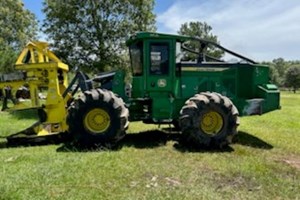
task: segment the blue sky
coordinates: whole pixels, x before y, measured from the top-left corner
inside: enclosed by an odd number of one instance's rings
[[[300,60],[300,2],[296,0],[217,0],[157,0],[154,11],[157,17],[157,24],[158,32],[171,33],[176,33],[182,23],[193,21],[204,21],[213,27],[212,33],[217,35],[223,46],[238,52],[258,61],[271,60],[275,58],[282,57],[287,60]],[[41,22],[45,18],[41,11],[42,7],[42,0],[24,0],[25,7],[34,13]]]

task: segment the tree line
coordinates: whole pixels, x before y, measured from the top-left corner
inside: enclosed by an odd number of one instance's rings
[[[280,87],[284,88],[288,88],[292,89],[294,93],[295,93],[298,88],[300,88],[300,60],[292,61],[287,61],[282,58],[276,58],[278,59],[274,59],[270,62],[262,62],[262,64],[268,65],[270,68],[270,79],[272,83],[274,83]]]
[[[84,1],[78,0],[43,0],[43,11],[45,15],[45,20],[38,25],[35,15],[25,8],[22,0],[0,0],[0,72],[5,73],[13,71],[13,66],[19,52],[28,41],[38,39],[38,31],[46,34],[55,54],[71,67],[79,68],[82,70],[96,73],[117,68],[124,68],[128,66],[128,56],[125,44],[126,39],[135,32],[140,31],[156,31],[154,8],[154,0],[104,0],[98,1],[88,0]],[[270,66],[270,81],[282,87],[291,87],[295,92],[300,86],[300,61],[286,61],[280,57],[272,61],[261,63]],[[181,25],[178,34],[200,37],[220,44],[217,36],[212,33],[212,27],[204,22],[194,21],[196,22],[187,22]],[[216,58],[221,58],[225,52],[210,47],[207,53]],[[188,44],[197,50],[197,44]]]

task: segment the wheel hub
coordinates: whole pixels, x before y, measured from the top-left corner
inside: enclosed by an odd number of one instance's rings
[[[209,111],[205,113],[204,114],[200,119],[200,129],[204,131],[207,134],[211,134],[211,135],[219,133],[223,127],[224,122],[222,117],[218,112],[214,111]]]
[[[110,117],[108,113],[104,110],[100,108],[94,108],[87,113],[84,118],[84,127],[90,132],[95,134],[104,133],[109,127],[111,123]]]

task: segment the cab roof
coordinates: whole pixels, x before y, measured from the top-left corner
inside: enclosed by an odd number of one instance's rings
[[[184,41],[189,40],[194,38],[192,37],[179,35],[169,34],[162,33],[148,32],[138,32],[133,35],[126,41],[126,45],[128,46],[135,42],[139,40],[148,39],[174,39],[178,41]]]

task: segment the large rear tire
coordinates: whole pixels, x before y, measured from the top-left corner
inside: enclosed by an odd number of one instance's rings
[[[237,128],[239,124],[238,113],[239,115],[237,108],[233,104],[230,99],[217,93],[204,92],[196,95],[187,100],[180,112],[180,116],[179,120],[183,138],[184,143],[198,148],[205,147],[217,147],[221,148],[231,143],[233,137],[237,132]]]
[[[93,89],[85,92],[81,97],[73,102],[69,108],[68,113],[67,122],[69,126],[69,131],[75,143],[81,146],[98,146],[113,145],[125,136],[125,131],[127,128],[129,123],[128,121],[129,111],[125,106],[123,100],[110,91],[102,89]]]

